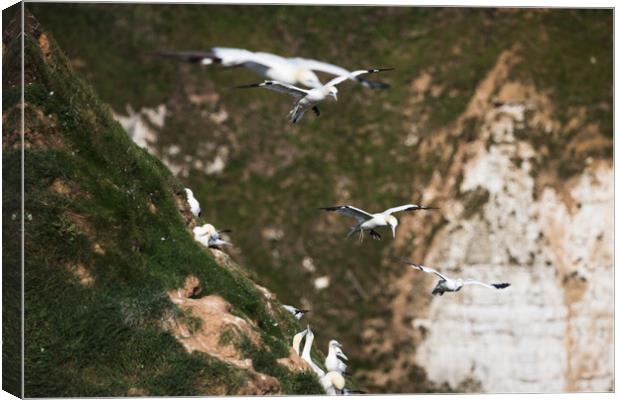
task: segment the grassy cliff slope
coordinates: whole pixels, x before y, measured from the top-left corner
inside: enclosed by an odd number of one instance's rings
[[[100,101],[91,88],[74,73],[63,53],[32,16],[27,15],[25,42],[25,251],[26,255],[25,294],[25,395],[31,397],[155,395],[199,395],[232,393],[321,393],[317,381],[307,370],[287,368],[276,360],[289,357],[290,339],[298,329],[297,322],[251,280],[247,271],[229,261],[216,263],[211,252],[194,241],[187,227],[200,222],[188,215],[182,187],[161,162],[134,144],[111,116],[109,107]],[[247,329],[220,338],[220,346],[231,344],[245,362],[235,364],[201,351],[188,352],[175,336],[176,329],[185,326],[184,339],[210,324],[172,301],[175,289],[187,287],[188,280],[197,282],[185,300],[214,299],[227,306],[226,312]],[[20,171],[9,167],[20,163],[20,87],[10,83],[3,91],[3,161],[6,183],[19,188]],[[17,31],[5,38],[3,69],[9,83],[19,82],[20,37]],[[4,191],[4,205],[19,204],[18,192]],[[270,378],[270,387],[260,387],[261,377]],[[5,238],[12,241],[17,235],[5,232]]]

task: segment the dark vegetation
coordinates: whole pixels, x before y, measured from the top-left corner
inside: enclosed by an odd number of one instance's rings
[[[253,358],[260,360],[276,351],[280,357],[287,349],[295,327],[284,313],[276,319],[267,312],[264,296],[243,274],[217,264],[208,252],[193,240],[175,204],[175,193],[182,192],[182,187],[161,162],[133,143],[111,116],[109,107],[100,101],[89,86],[74,73],[51,36],[45,33],[34,18],[28,17],[25,40],[25,206],[25,370],[25,395],[29,397],[98,396],[123,396],[135,392],[152,395],[200,395],[232,392],[245,383],[245,371],[198,352],[189,354],[175,338],[161,327],[164,318],[171,315],[187,318],[168,298],[166,290],[182,286],[185,277],[192,274],[202,281],[201,295],[218,294],[232,304],[234,313],[256,322],[265,346],[254,349]],[[20,87],[9,84],[4,89],[3,114],[4,118],[3,159],[5,187],[19,187]],[[13,242],[19,240],[11,215],[18,210],[19,191],[5,190],[3,206],[7,216],[3,229],[9,247],[4,249],[5,274],[14,274],[20,257]],[[285,393],[320,393],[316,379],[282,370],[271,370],[280,381]],[[3,68],[11,83],[19,80],[19,56],[21,37],[14,32],[7,38]]]
[[[316,345],[325,350],[328,339],[337,338],[351,357],[351,372],[375,371],[382,357],[365,353],[364,320],[390,318],[387,306],[391,293],[385,282],[403,272],[382,257],[392,241],[387,231],[383,241],[360,244],[343,238],[350,220],[322,215],[315,208],[345,201],[371,211],[419,200],[434,170],[445,174],[448,163],[437,154],[420,155],[416,147],[403,144],[413,125],[421,142],[432,138],[436,130],[447,127],[461,114],[481,80],[495,64],[500,53],[518,43],[520,60],[510,72],[510,79],[531,84],[551,98],[555,118],[565,125],[579,107],[587,109],[582,126],[552,134],[523,130],[516,135],[550,151],[535,169],[552,168],[564,180],[581,171],[588,157],[611,157],[611,146],[593,147],[574,154],[564,151],[586,124],[595,123],[603,137],[612,139],[612,12],[608,10],[479,9],[383,7],[331,7],[75,4],[38,4],[28,6],[61,43],[73,65],[117,113],[165,104],[168,112],[153,149],[188,170],[182,181],[193,189],[209,222],[234,229],[233,240],[240,250],[239,260],[285,303],[297,304],[304,298],[312,306],[311,321],[318,331]],[[93,151],[77,150],[77,159],[66,152],[31,155],[31,159],[77,182],[97,200],[71,201],[71,207],[88,214],[95,231],[112,239],[122,237],[118,250],[100,256],[87,253],[88,243],[56,212],[48,212],[63,232],[60,255],[91,262],[96,281],[121,283],[145,278],[144,288],[176,286],[187,272],[201,270],[211,291],[218,291],[246,315],[262,315],[261,305],[253,300],[250,289],[224,274],[210,276],[216,265],[207,260],[200,269],[196,260],[204,255],[168,225],[175,216],[169,193],[161,190],[159,180],[172,181],[167,171],[151,174],[152,179],[126,180],[142,168],[164,171],[159,163],[127,143],[117,125],[93,123],[46,95],[80,91],[36,86],[27,90],[34,104],[55,114],[71,135],[72,146],[89,146]],[[243,69],[204,68],[155,58],[150,53],[161,50],[205,50],[213,46],[230,46],[326,60],[348,67],[396,67],[379,78],[391,84],[389,91],[376,92],[351,84],[342,87],[338,104],[325,104],[319,120],[308,114],[297,127],[289,125],[285,117],[291,101],[274,93],[228,90],[232,86],[261,80]],[[360,381],[367,389],[385,392],[450,390],[429,386],[421,370],[413,365],[407,382],[395,382],[382,389]],[[428,71],[437,90],[420,104],[410,105],[412,79]],[[230,150],[227,165],[221,174],[208,175],[192,161],[210,161],[221,146]],[[456,141],[475,139],[480,121],[470,120],[446,147],[456,147]],[[273,242],[260,235],[264,226],[281,228],[285,236]],[[329,289],[316,292],[311,280],[324,274],[332,277]],[[50,174],[33,174],[31,191],[52,183]],[[467,193],[473,209],[479,210],[485,203],[485,193]],[[312,257],[317,272],[311,273],[300,266],[304,257]],[[214,101],[189,102],[192,95],[217,95]],[[128,296],[134,291],[111,288],[114,300]],[[145,203],[156,202],[159,217],[149,216]],[[208,117],[224,110],[229,117],[217,123]],[[181,147],[177,155],[168,153],[172,145]],[[141,205],[127,215],[128,205]],[[271,360],[258,363],[271,370]],[[114,141],[103,140],[102,135],[114,135]],[[131,252],[134,241],[142,253]],[[92,135],[79,134],[85,125]],[[156,305],[157,291],[150,292]]]

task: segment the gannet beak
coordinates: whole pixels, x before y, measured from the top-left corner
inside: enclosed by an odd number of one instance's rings
[[[392,232],[393,234],[393,238],[395,238],[396,225],[391,225]]]

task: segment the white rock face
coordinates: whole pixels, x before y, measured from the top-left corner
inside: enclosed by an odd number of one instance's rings
[[[147,108],[143,108],[136,113],[130,106],[127,106],[127,115],[113,114],[114,118],[118,121],[135,143],[139,146],[153,153],[152,145],[157,141],[157,133],[149,125],[149,123],[159,128],[163,127],[166,114],[166,106],[162,104],[157,107],[152,109]]]
[[[437,383],[447,382],[454,388],[467,379],[478,381],[483,392],[610,391],[613,386],[613,170],[610,162],[592,163],[579,177],[563,184],[561,191],[547,186],[536,196],[534,178],[530,173],[535,150],[529,143],[515,139],[514,129],[523,122],[523,107],[511,104],[488,114],[482,129],[479,146],[463,168],[462,192],[473,190],[488,191],[488,201],[470,218],[447,214],[449,221],[436,235],[425,262],[454,277],[473,278],[488,282],[509,282],[513,285],[501,291],[494,291],[481,287],[467,287],[459,292],[433,298],[427,315],[412,322],[412,330],[423,326],[429,331],[418,347],[415,362],[426,370],[429,379]],[[427,276],[429,294],[435,283],[435,279]],[[463,203],[449,205],[452,210],[467,207]]]

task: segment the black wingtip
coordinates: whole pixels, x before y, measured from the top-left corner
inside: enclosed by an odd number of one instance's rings
[[[318,210],[333,211],[334,211],[340,208],[342,206],[329,206],[327,207],[319,207]]]
[[[368,72],[374,73],[379,72],[390,71],[396,69],[392,67],[387,67],[389,68],[377,68],[369,69]]]
[[[509,283],[502,283],[498,284],[493,284],[491,285],[497,289],[503,289],[508,287],[512,285]]]
[[[259,87],[264,84],[266,84],[266,82],[262,82],[261,83],[247,84],[245,85],[233,86],[228,89],[243,89]]]

